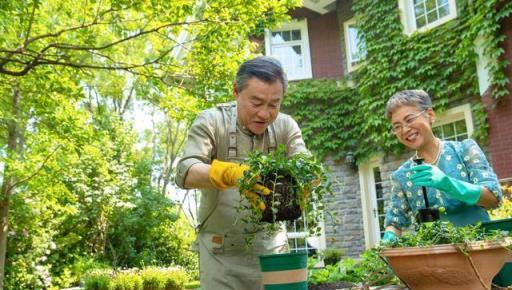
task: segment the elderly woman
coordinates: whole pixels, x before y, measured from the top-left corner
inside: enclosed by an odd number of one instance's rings
[[[392,240],[401,235],[402,230],[410,226],[419,210],[425,206],[422,190],[423,185],[427,189],[428,205],[434,208],[444,208],[441,214],[441,220],[448,220],[457,226],[461,226],[489,220],[487,210],[498,206],[502,197],[497,177],[479,146],[473,140],[469,139],[460,142],[454,141],[443,141],[436,137],[432,130],[432,125],[435,120],[435,115],[429,95],[424,90],[406,90],[395,94],[388,101],[386,107],[386,114],[391,123],[391,129],[401,143],[411,149],[416,150],[414,156],[407,160],[391,175],[392,187],[391,200],[386,215],[385,224],[386,230],[383,237],[384,242]],[[421,158],[425,161],[422,165],[415,165],[413,159]]]

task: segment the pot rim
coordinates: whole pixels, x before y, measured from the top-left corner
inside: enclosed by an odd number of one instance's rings
[[[504,248],[512,244],[512,237],[508,237],[497,241],[477,241],[465,243],[451,244],[446,244],[427,246],[410,247],[390,248],[384,248],[381,252],[380,256],[410,256],[419,255],[432,254],[455,253],[463,251],[475,251],[499,248]]]

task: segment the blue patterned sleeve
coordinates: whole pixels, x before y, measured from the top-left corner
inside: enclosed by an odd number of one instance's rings
[[[405,194],[401,187],[400,183],[396,178],[395,174],[391,174],[391,183],[392,187],[391,192],[391,198],[388,203],[385,220],[385,227],[392,225],[396,228],[401,230],[410,226],[411,224],[411,211]]]
[[[498,199],[501,204],[502,194],[497,176],[493,170],[490,166],[483,152],[476,142],[470,138],[466,140],[462,141],[462,158],[466,167],[468,171],[468,178],[471,183],[481,185],[485,187],[495,195]]]

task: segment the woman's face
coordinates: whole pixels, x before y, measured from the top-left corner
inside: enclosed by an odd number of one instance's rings
[[[400,106],[391,114],[391,124],[393,133],[395,134],[400,142],[409,148],[417,150],[420,149],[429,142],[433,142],[435,138],[431,129],[431,125],[435,118],[434,112],[431,108],[423,110],[415,106]]]

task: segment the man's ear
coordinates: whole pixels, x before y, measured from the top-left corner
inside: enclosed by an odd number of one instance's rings
[[[234,82],[233,85],[233,96],[236,98],[234,99],[238,99],[239,98],[238,89],[236,82]]]

